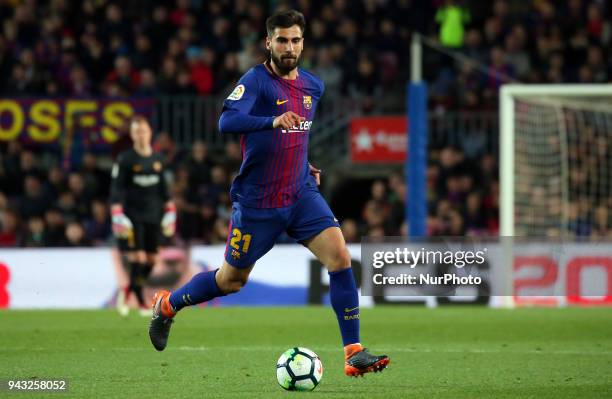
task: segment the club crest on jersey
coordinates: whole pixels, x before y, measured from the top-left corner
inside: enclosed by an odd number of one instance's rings
[[[241,84],[237,86],[236,87],[232,92],[227,98],[229,100],[240,100],[242,97],[245,91],[245,86]]]
[[[154,162],[153,167],[153,168],[156,172],[160,172],[162,168],[162,166],[161,162],[158,161]]]
[[[312,105],[312,97],[310,96],[303,96],[303,106],[307,109],[311,109]]]

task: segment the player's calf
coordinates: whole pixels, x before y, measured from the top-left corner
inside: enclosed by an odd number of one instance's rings
[[[244,269],[237,269],[225,263],[220,269],[195,274],[189,282],[172,293],[168,291],[158,291],[155,295],[153,302],[153,315],[149,329],[151,341],[156,349],[160,351],[166,347],[171,324],[176,313],[185,307],[209,301],[214,298],[226,295],[240,290],[246,283],[251,267]]]

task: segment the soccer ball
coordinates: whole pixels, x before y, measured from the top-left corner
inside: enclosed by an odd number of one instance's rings
[[[277,381],[282,388],[292,391],[311,391],[320,383],[323,373],[323,366],[321,361],[317,354],[307,348],[299,347],[294,347],[284,352],[277,361],[276,372],[277,370]]]

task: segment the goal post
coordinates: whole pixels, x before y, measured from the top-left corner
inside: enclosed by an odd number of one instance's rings
[[[501,275],[504,292],[515,294],[496,298],[500,307],[517,307],[517,300],[524,304],[526,299],[514,290],[518,271],[513,268],[519,246],[522,251],[530,245],[548,248],[547,241],[551,240],[550,251],[556,251],[554,242],[562,243],[577,237],[610,237],[612,230],[610,209],[612,209],[612,84],[508,84],[501,86],[499,108],[500,125],[499,156],[499,202],[500,242],[503,259]],[[563,306],[568,298],[562,295],[553,301]],[[559,278],[565,273],[561,267]]]
[[[577,161],[571,153],[576,145],[591,146],[589,150],[598,151],[597,143],[604,139],[608,148],[612,148],[612,84],[508,84],[501,87],[500,96],[500,237],[513,237],[566,236],[569,213],[576,211],[569,208],[571,202],[590,195],[592,201],[608,201],[612,191],[610,155],[604,154],[597,167],[601,175],[595,179],[597,187],[593,187],[590,176],[582,193],[570,176],[584,161]],[[530,193],[535,197],[552,193],[554,197],[544,205],[555,209],[555,216],[538,214],[538,209],[532,208],[543,204],[530,203]],[[595,142],[580,143],[593,137],[583,137],[586,133],[595,135]]]

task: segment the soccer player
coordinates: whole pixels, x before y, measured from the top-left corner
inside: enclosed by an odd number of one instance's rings
[[[174,292],[160,291],[155,295],[149,333],[153,346],[160,351],[165,348],[173,318],[182,308],[239,291],[246,282],[255,262],[272,248],[278,236],[284,231],[307,247],[327,268],[329,273],[331,303],[337,317],[344,346],[346,375],[355,376],[384,369],[389,363],[388,355],[374,356],[361,346],[359,332],[359,298],[351,266],[351,260],[337,220],[318,190],[320,171],[309,164],[307,156],[309,133],[317,105],[324,91],[323,81],[297,65],[303,48],[304,16],[295,10],[273,14],[266,22],[267,33],[266,46],[270,53],[269,60],[248,70],[225,101],[219,124],[220,133],[239,133],[243,159],[239,174],[233,182],[230,193],[233,204],[233,210],[223,265],[217,270],[198,274],[188,283]]]
[[[112,171],[111,200],[112,228],[117,239],[120,252],[125,255],[129,266],[129,284],[120,290],[118,297],[118,311],[125,316],[130,311],[125,303],[132,291],[137,299],[143,315],[151,315],[150,311],[143,297],[143,285],[150,274],[156,259],[161,228],[165,236],[170,237],[174,235],[176,223],[176,211],[174,203],[170,200],[164,177],[164,160],[160,154],[154,153],[151,145],[152,131],[148,121],[143,116],[135,116],[130,123],[130,133],[133,143],[133,148],[125,151],[119,155]]]

